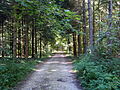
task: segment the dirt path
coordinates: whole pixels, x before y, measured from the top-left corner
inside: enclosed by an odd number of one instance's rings
[[[67,57],[66,59],[65,56],[60,54],[57,54],[55,55],[50,59],[48,61],[44,62],[44,64],[39,66],[34,73],[30,76],[28,80],[24,81],[20,86],[15,89],[17,90],[83,90],[79,88],[78,87],[76,84],[76,80],[74,74],[72,70],[72,66],[70,61]]]

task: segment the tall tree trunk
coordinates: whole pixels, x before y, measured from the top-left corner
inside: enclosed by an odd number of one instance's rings
[[[75,57],[77,56],[76,45],[76,33],[74,31],[73,36],[73,53]]]
[[[19,27],[18,34],[18,57],[21,57],[21,29]],[[21,21],[18,22],[21,24]]]
[[[42,38],[40,33],[40,59],[42,56]]]
[[[22,20],[22,57],[25,57],[25,38],[24,40],[25,34],[25,30],[24,32],[25,28],[24,26],[25,22],[24,17]]]
[[[2,20],[2,57],[4,57],[4,22]]]
[[[34,42],[35,30],[34,31],[35,27],[35,25],[34,27],[35,23],[33,18],[33,22],[32,31],[32,58],[34,58]]]
[[[85,1],[86,0],[83,0],[82,5],[83,3],[83,34],[84,32],[83,39],[83,53],[86,53],[87,51],[87,38],[86,25],[86,9],[85,4],[86,6]]]
[[[95,41],[94,35],[95,31],[95,0],[93,0],[93,42]],[[95,43],[93,43],[93,44],[94,44]]]
[[[35,26],[35,58],[37,58],[37,31]]]
[[[16,58],[17,54],[17,49],[16,44],[17,46],[17,34],[16,25],[14,25],[14,26],[13,30],[14,28],[13,33],[13,57]],[[12,19],[14,20],[14,23],[16,23],[16,20]]]
[[[0,49],[2,49],[2,23],[1,25],[2,22],[0,20]],[[0,55],[2,58],[2,50],[0,50]]]
[[[109,13],[108,17],[109,21],[109,27],[111,30],[112,26],[112,0],[109,0],[109,8],[108,9]]]
[[[93,50],[93,46],[94,42],[93,35],[93,18],[91,6],[91,0],[88,0],[88,8],[89,20],[89,27],[90,39],[91,53]]]
[[[25,58],[28,58],[28,45],[29,47],[28,38],[28,29],[29,31],[28,21],[26,19],[26,24],[25,37]]]
[[[13,28],[14,30],[13,25],[13,20],[14,19],[10,18],[11,23],[10,27],[11,25],[11,29],[10,32],[11,32],[10,36],[11,34],[10,39],[10,47],[12,57],[11,55],[12,58],[13,56]]]
[[[98,5],[99,17],[99,23],[100,21],[101,22],[101,16],[102,16],[100,8],[100,3],[101,1],[100,0],[98,1]],[[101,23],[98,24],[100,25],[98,26],[99,28],[99,35],[100,37],[101,29]]]
[[[72,52],[71,51],[70,42],[69,36],[68,39],[68,44],[67,42],[68,46],[68,53]]]
[[[108,19],[109,19],[108,22],[108,27],[109,25],[108,31],[109,29],[108,33],[108,37],[112,36],[111,35],[112,23],[112,0],[109,0],[109,1],[108,14],[109,12]],[[112,44],[112,40],[109,39],[108,42],[108,44]]]
[[[78,38],[78,57],[81,53],[82,54],[81,41],[81,35],[79,33]]]
[[[78,57],[81,53],[82,55],[82,51],[81,40],[81,35],[79,34],[78,37],[78,41],[77,39],[78,43]],[[82,6],[81,0],[78,0],[78,7],[80,17],[82,14],[81,10]],[[81,31],[81,24],[79,24],[79,32]]]
[[[3,25],[4,20],[0,20],[1,28],[1,32],[0,30],[1,34],[1,38],[0,36],[1,41],[0,45],[1,43],[1,47],[0,48],[2,49],[1,52],[1,56],[4,57],[3,44],[3,36],[4,32],[3,28],[4,26],[3,27],[4,23]],[[5,3],[3,2],[5,1],[1,0],[0,3]]]
[[[78,37],[78,55],[79,57],[82,53],[82,49],[81,38],[81,34],[79,34]],[[81,30],[81,23],[79,26],[79,33]]]

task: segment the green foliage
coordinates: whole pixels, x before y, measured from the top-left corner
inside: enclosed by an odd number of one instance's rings
[[[118,58],[108,59],[98,59],[96,60],[97,57],[93,56],[95,55],[93,55],[88,54],[90,55],[83,56],[79,58],[79,59],[75,61],[74,66],[75,64],[75,70],[77,70],[78,77],[80,80],[82,85],[85,89],[86,90],[119,90],[120,88],[120,63]]]
[[[8,59],[3,59],[5,60],[0,60],[0,90],[7,90],[16,85],[20,80],[24,79],[27,74],[32,71],[34,67],[37,63],[39,61],[35,60],[28,60],[30,61],[24,60],[14,60],[10,59],[12,60]]]
[[[41,37],[42,46],[51,45],[51,46],[56,43],[56,39],[62,31],[63,32],[65,33],[67,28],[67,30],[71,28],[70,26],[71,26],[67,20],[71,19],[72,18],[78,19],[79,17],[76,15],[72,15],[76,13],[74,13],[70,11],[68,12],[64,12],[64,9],[60,7],[62,6],[56,4],[55,1],[56,0],[6,0],[4,1],[0,1],[0,19],[1,19],[0,23],[2,23],[4,27],[3,30],[3,31],[0,35],[2,38],[6,38],[1,42],[3,43],[1,49],[0,47],[0,52],[4,52],[5,56],[12,57],[12,44],[14,35],[13,34],[12,35],[13,31],[19,32],[19,34],[22,33],[23,33],[20,37],[17,33],[18,36],[17,39],[19,38],[23,39],[22,38],[27,34],[22,32],[24,32],[28,31],[28,36],[29,52],[32,50],[30,44],[32,43],[31,36],[32,30],[34,29],[37,36],[37,41],[38,39],[37,46],[40,39]],[[22,47],[22,43],[26,41],[24,40],[25,41],[20,41],[19,43]],[[29,53],[29,56],[30,56],[31,53]],[[42,52],[43,54],[45,53],[43,52]],[[3,32],[3,37],[2,35]],[[67,17],[69,18],[66,18]],[[18,46],[18,43],[17,44]],[[18,50],[18,47],[17,48]]]
[[[120,44],[119,33],[120,31],[118,25],[118,19],[117,21],[118,17],[115,17],[119,14],[116,12],[112,19],[113,20],[108,20],[110,19],[106,18],[107,21],[112,23],[112,27],[110,28],[108,25],[108,24],[101,22],[100,23],[102,26],[102,30],[99,32],[96,33],[98,34],[97,41],[96,39],[94,50],[95,48],[95,53],[96,53],[98,57],[109,58],[115,57],[119,55],[120,51],[118,48],[120,48]]]
[[[119,56],[120,52],[119,47],[120,49],[120,42],[119,33],[120,31],[118,25],[118,14],[116,11],[115,14],[112,19],[106,18],[105,17],[105,22],[100,22],[101,27],[99,31],[97,32],[96,30],[96,37],[97,35],[94,45],[93,52],[82,56],[78,58],[75,62],[75,70],[77,70],[78,77],[80,80],[82,85],[85,89],[86,90],[120,90],[120,60]],[[106,22],[111,22],[112,26],[111,28]]]

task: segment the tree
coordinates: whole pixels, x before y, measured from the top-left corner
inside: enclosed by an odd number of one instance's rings
[[[83,53],[86,53],[87,51],[87,38],[86,25],[86,9],[85,4],[86,6],[85,1],[86,0],[83,0],[82,4],[84,5],[82,5],[83,9],[82,7],[83,11],[82,9],[83,15],[83,22],[82,20],[83,26]]]
[[[91,6],[91,0],[88,0],[88,12],[89,16],[88,14],[89,18],[89,28],[90,36],[90,40],[91,52],[93,51],[94,38],[93,35],[94,37],[93,32],[93,16]]]
[[[35,30],[35,20],[33,18],[32,25],[33,25],[32,28],[32,58],[34,58],[34,50],[35,52],[34,48],[34,44],[35,40],[34,42]]]
[[[108,22],[108,27],[109,25],[108,31],[109,29],[108,33],[108,37],[112,36],[111,35],[112,23],[112,0],[109,0],[108,3],[108,14],[109,12],[108,19],[109,19]],[[112,40],[110,40],[109,39],[108,44],[112,44]]]
[[[18,29],[18,57],[21,57],[22,52],[21,51],[21,31],[22,31],[19,27]],[[20,20],[19,19],[20,27],[22,27],[21,24]]]
[[[28,36],[29,25],[28,27],[29,23],[28,25],[28,20],[26,20],[26,24],[25,35],[25,58],[28,58],[29,55],[28,54],[29,50],[28,52],[29,41]]]
[[[17,30],[15,25],[14,24],[13,33],[13,57],[16,58],[17,54],[17,50],[16,52],[17,48],[16,45],[17,47]],[[17,23],[15,19],[12,20],[14,21],[12,22]]]
[[[93,42],[95,41],[94,32],[95,34],[95,17],[96,19],[95,14],[95,0],[93,0]],[[94,44],[95,43],[93,43],[93,44]]]
[[[78,36],[78,56],[82,54],[82,41],[81,36],[83,36],[79,33]],[[80,16],[82,16],[82,10],[79,9],[82,8],[82,4],[81,0],[78,0],[78,8],[79,12],[78,10]],[[81,28],[82,24],[80,23],[79,24],[79,28],[78,26],[79,30],[78,28],[79,31],[77,32],[81,32],[82,30],[82,26]],[[81,20],[79,21],[81,22]]]
[[[76,41],[76,34],[77,33],[73,32],[73,53],[76,58],[77,54],[77,52],[76,49],[77,51],[76,44],[77,46]]]

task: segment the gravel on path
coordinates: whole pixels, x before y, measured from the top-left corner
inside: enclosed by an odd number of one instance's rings
[[[41,65],[37,66],[39,67],[34,70],[36,71],[32,73],[28,79],[29,80],[23,81],[23,83],[22,84],[15,88],[15,90],[82,90],[78,84],[77,85],[77,81],[75,75],[75,74],[72,69],[72,64],[71,60],[65,57],[65,55],[61,54],[55,54],[52,58],[46,61]]]

